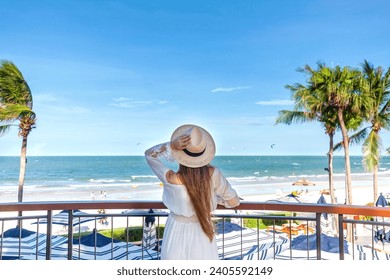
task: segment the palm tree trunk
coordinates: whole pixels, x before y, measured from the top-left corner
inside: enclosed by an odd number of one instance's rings
[[[334,132],[330,132],[329,134],[328,132],[329,138],[329,142],[328,163],[328,169],[329,189],[331,198],[331,202],[332,204],[336,204],[336,198],[334,190],[333,169],[333,155],[334,149],[333,151],[334,142],[333,137],[334,139]],[[337,236],[338,234],[338,228],[337,215],[333,214],[332,217],[332,227],[336,234]]]
[[[349,138],[347,133],[347,129],[343,118],[343,113],[341,108],[339,108],[338,111],[338,118],[342,133],[344,153],[345,165],[345,183],[346,195],[345,200],[346,198],[346,204],[352,204],[352,187],[351,170],[350,166],[349,145]]]
[[[374,203],[375,203],[378,197],[378,165],[375,165],[373,169],[373,187],[374,201],[373,199]]]
[[[26,160],[27,142],[27,137],[23,137],[22,144],[20,162],[20,172],[19,176],[18,193],[18,202],[23,202],[23,190],[25,178],[26,166],[27,158]],[[20,228],[22,224],[20,219],[19,224]],[[22,212],[19,212],[19,216],[22,216]]]
[[[336,199],[334,191],[333,171],[333,150],[334,140],[333,142],[334,133],[329,133],[329,143],[328,162],[328,170],[329,174],[328,178],[329,182],[329,188],[331,199],[331,203],[334,204],[336,203]]]
[[[347,196],[347,204],[351,204],[353,203],[352,198],[352,183],[351,172],[350,161],[349,150],[349,146],[347,143],[347,146],[345,146],[345,166],[346,178]],[[348,143],[348,139],[347,142]]]
[[[339,108],[338,111],[338,118],[342,133],[343,143],[344,148],[345,166],[345,189],[346,193],[345,198],[346,199],[345,203],[348,205],[352,204],[352,183],[350,167],[349,144],[349,138],[347,133],[347,129],[343,118],[343,113],[341,108]],[[347,241],[352,241],[353,239],[353,235],[352,224],[348,223],[347,226],[346,237]]]

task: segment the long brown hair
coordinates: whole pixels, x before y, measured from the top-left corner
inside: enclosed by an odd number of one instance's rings
[[[181,181],[186,188],[196,215],[200,223],[202,229],[211,241],[214,236],[214,229],[213,224],[211,218],[211,176],[213,172],[213,167],[207,165],[202,167],[194,168],[187,167],[180,164],[179,167],[178,174]]]

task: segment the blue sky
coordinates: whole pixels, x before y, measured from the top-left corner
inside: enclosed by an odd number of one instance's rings
[[[215,138],[218,155],[325,155],[328,148],[328,138],[319,124],[287,125],[274,125],[279,110],[292,108],[290,93],[284,85],[305,81],[305,76],[295,70],[307,64],[313,66],[319,61],[332,65],[358,67],[365,59],[377,66],[389,67],[390,47],[390,2],[385,0],[377,1],[336,0],[320,1],[203,0],[191,1],[138,0],[76,1],[70,0],[42,1],[0,0],[0,59],[10,60],[18,66],[31,88],[38,120],[37,127],[29,134],[28,155],[140,155],[152,145],[169,140],[173,130],[183,123],[193,123],[205,127]],[[0,139],[0,155],[19,155],[21,142],[15,129]],[[382,131],[384,145],[390,146],[390,132]],[[352,154],[361,154],[360,147],[352,147]],[[342,139],[338,132],[336,140]]]

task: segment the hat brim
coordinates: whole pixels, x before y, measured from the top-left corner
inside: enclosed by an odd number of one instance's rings
[[[205,138],[206,146],[204,153],[202,155],[194,157],[187,154],[182,150],[172,150],[172,155],[178,163],[188,167],[195,168],[205,166],[209,164],[213,160],[215,156],[216,148],[215,143],[210,133],[201,127],[195,125],[187,124],[179,127],[174,131],[171,137],[171,141],[182,135],[186,132],[192,127],[196,127],[202,131]]]

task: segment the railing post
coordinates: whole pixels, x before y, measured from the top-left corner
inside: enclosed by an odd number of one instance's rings
[[[68,260],[72,260],[73,242],[73,210],[68,210]]]
[[[321,260],[321,215],[323,214],[319,213],[316,213],[316,240],[317,256],[317,260]]]
[[[3,248],[3,241],[4,225],[4,220],[2,220],[1,235],[2,239],[1,237],[0,246],[0,260],[4,259],[3,258],[2,256]]]
[[[46,260],[50,260],[51,258],[51,250],[52,232],[52,210],[48,210],[47,213],[47,228],[46,235],[47,233],[46,240]],[[38,239],[38,234],[40,233],[37,233],[37,237]]]
[[[222,254],[224,260],[225,257],[225,233],[224,235],[225,231],[225,218],[223,218],[222,229],[223,238],[222,241]]]
[[[343,218],[343,214],[339,214],[338,216],[339,230],[339,254],[340,260],[344,260],[344,233]]]

